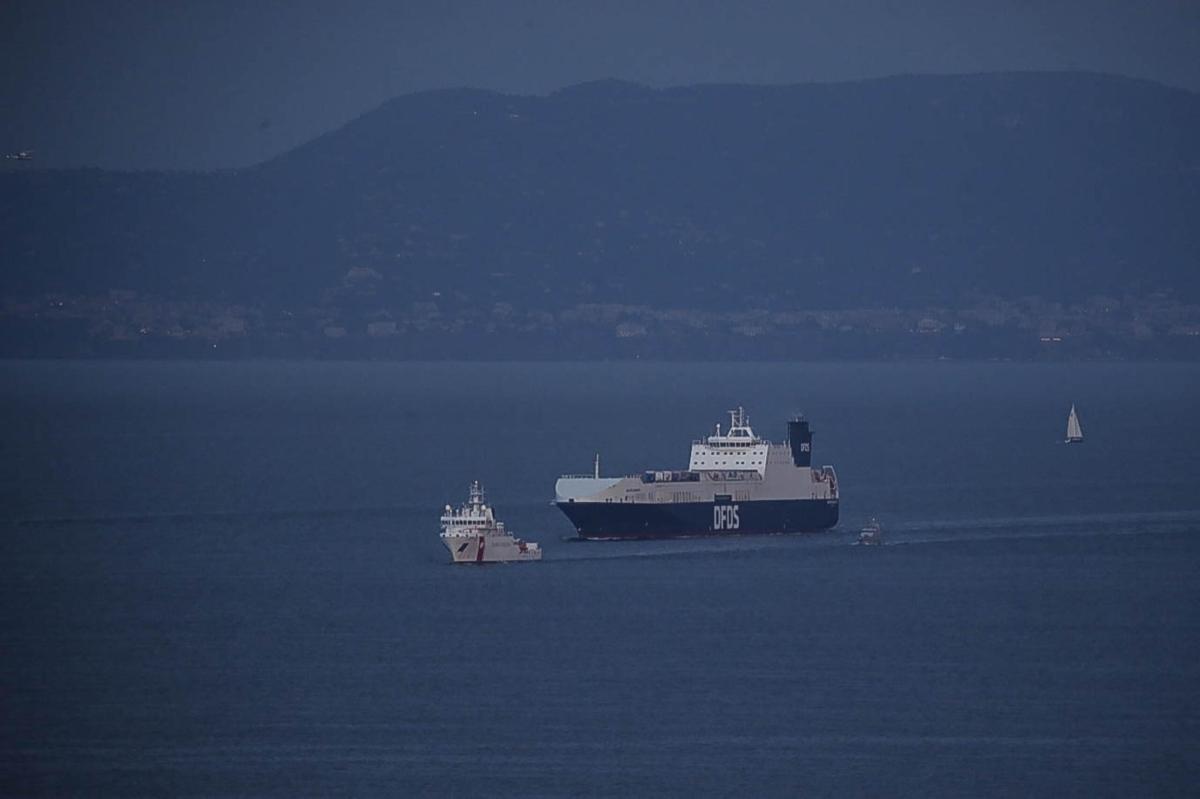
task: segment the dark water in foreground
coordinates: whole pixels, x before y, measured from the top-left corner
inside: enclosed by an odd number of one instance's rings
[[[1200,773],[1200,368],[1168,365],[552,365],[0,363],[0,791],[20,795],[561,795],[568,794],[923,795],[1196,795]],[[816,462],[836,465],[844,494],[842,528],[811,536],[630,543],[563,543],[572,530],[548,502],[557,473],[586,471],[599,448],[606,473],[685,466],[688,444],[740,400],[762,434],[781,439],[785,415],[802,409],[814,423]],[[439,507],[482,478],[504,520],[547,550],[542,564],[451,568],[436,536]],[[859,523],[874,513],[885,522],[890,546],[872,550],[849,546]],[[1059,445],[1071,401],[1078,404],[1088,442],[1081,447]]]

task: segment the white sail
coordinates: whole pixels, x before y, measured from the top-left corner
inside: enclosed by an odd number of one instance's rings
[[[1075,406],[1072,405],[1068,419],[1066,440],[1069,442],[1075,442],[1082,441],[1083,437],[1082,431],[1076,411]]]

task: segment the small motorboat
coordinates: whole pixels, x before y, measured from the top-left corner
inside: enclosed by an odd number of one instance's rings
[[[873,516],[868,522],[860,531],[857,544],[865,546],[875,546],[883,544],[883,535],[881,526],[877,520]]]

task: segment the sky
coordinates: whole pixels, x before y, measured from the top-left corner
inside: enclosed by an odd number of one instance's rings
[[[652,0],[593,2],[578,0],[443,0],[436,2],[365,0],[204,0],[0,0],[0,151],[33,149],[39,166],[94,166],[119,169],[217,169],[255,164],[340,126],[393,97],[420,90],[465,86],[537,95],[587,80],[616,77],[658,87],[710,82],[785,83],[841,81],[910,73],[958,73],[1016,70],[1084,70],[1127,75],[1200,92],[1200,0],[726,0]],[[5,161],[7,169],[29,163]]]

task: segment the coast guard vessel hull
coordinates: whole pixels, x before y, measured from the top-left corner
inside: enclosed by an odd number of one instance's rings
[[[491,563],[536,560],[541,560],[541,550],[537,545],[515,540],[510,536],[498,536],[478,535],[474,536],[443,539],[454,563]]]
[[[839,499],[836,475],[831,466],[811,466],[812,432],[807,421],[797,418],[788,423],[788,437],[784,443],[773,443],[756,437],[742,408],[731,411],[731,426],[724,435],[718,424],[716,434],[694,442],[687,470],[651,471],[624,477],[600,477],[598,458],[592,475],[565,475],[555,483],[555,505],[568,517],[581,539],[599,540],[800,533],[829,529],[838,523]]]

